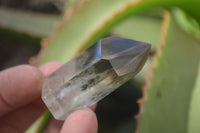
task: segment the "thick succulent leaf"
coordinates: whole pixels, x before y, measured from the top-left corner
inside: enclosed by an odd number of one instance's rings
[[[175,16],[174,18],[175,18],[178,23],[181,27],[183,29],[187,32],[194,36],[195,37],[200,40],[200,25],[192,18],[184,12],[181,10],[177,8],[173,8],[175,9],[172,9],[172,11]]]
[[[82,0],[67,0],[66,5],[67,8],[71,7],[75,7],[77,5],[79,1],[84,1]]]
[[[111,34],[114,35],[123,37],[140,41],[147,42],[151,44],[152,44],[151,50],[155,50],[158,43],[159,43],[161,30],[161,19],[148,17],[144,16],[132,16],[134,17],[129,17],[129,18],[123,21],[112,29],[111,30]]]
[[[188,34],[183,31],[174,21],[169,15],[166,15],[166,19],[164,25],[162,39],[160,46],[159,46],[157,58],[156,58],[151,78],[146,87],[147,92],[143,92],[146,94],[143,100],[142,109],[141,113],[139,117],[138,129],[138,133],[188,133],[188,126],[192,127],[191,126],[190,122],[200,123],[197,107],[199,108],[200,97],[197,96],[196,91],[199,91],[199,78],[197,82],[200,60],[200,42]],[[194,124],[192,128],[197,128],[191,130],[200,132],[199,126],[194,127]]]
[[[200,128],[199,124],[200,120],[200,103],[199,105],[200,97],[200,65],[199,63],[199,67],[197,75],[198,77],[197,76],[196,81],[193,92],[191,96],[192,100],[191,98],[190,109],[189,116],[188,123],[189,121],[188,128],[188,133],[198,133],[200,132]]]
[[[41,64],[48,61],[55,60],[65,62],[74,56],[78,52],[84,48],[87,47],[97,41],[100,37],[104,36],[111,27],[118,23],[126,17],[130,16],[130,15],[142,12],[146,10],[162,6],[162,7],[166,7],[177,6],[182,7],[185,9],[196,18],[200,20],[197,16],[196,9],[198,9],[199,1],[192,2],[188,0],[161,0],[163,1],[157,0],[111,0],[93,0],[88,2],[78,11],[73,15],[71,19],[62,25],[59,30],[56,31],[55,35],[48,41],[44,45],[48,44],[48,45],[43,52],[39,61],[38,64]],[[187,8],[189,2],[189,6],[193,4],[193,9]]]
[[[0,28],[11,30],[15,32],[20,33],[26,34],[31,36],[36,37],[42,38],[48,36],[52,33],[53,29],[54,26],[59,19],[59,17],[57,16],[53,16],[41,14],[32,13],[28,12],[18,11],[10,9],[2,8],[1,6],[0,11]]]
[[[89,2],[91,0],[64,0],[66,1],[65,4],[66,12],[64,12],[65,14],[64,15],[64,19],[62,19],[66,22],[71,19],[72,16],[83,7],[85,3]]]

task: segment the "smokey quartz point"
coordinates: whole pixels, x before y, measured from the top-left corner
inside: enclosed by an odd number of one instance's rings
[[[42,94],[42,98],[48,108],[55,118],[59,120],[63,120],[73,111],[77,109],[82,108],[88,107],[92,105],[100,100],[112,92],[117,88],[123,84],[141,70],[148,56],[151,45],[146,43],[141,42],[123,38],[113,36],[100,40],[89,48],[81,53],[65,64],[60,68],[49,76],[46,79],[43,85]]]

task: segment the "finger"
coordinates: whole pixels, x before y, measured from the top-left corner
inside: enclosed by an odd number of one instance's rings
[[[50,120],[50,122],[45,130],[45,133],[59,133],[61,129],[64,122],[62,121],[57,120],[53,118]],[[92,109],[94,112],[95,108],[96,110],[97,104],[95,104],[91,106],[90,109]]]
[[[13,132],[17,133],[21,133],[25,131],[40,115],[41,117],[42,112],[44,112],[46,108],[45,107],[45,106],[41,104],[41,98],[33,103],[29,104],[24,107],[18,109],[12,112],[13,113],[8,113],[8,114],[1,117],[0,122],[0,132],[3,133],[9,133]]]
[[[53,118],[50,120],[50,122],[45,130],[45,133],[60,133],[60,131],[64,122],[65,121],[59,121]]]
[[[88,109],[80,109],[82,110],[78,110],[69,115],[64,124],[62,128],[61,133],[97,133],[97,119],[95,114],[92,110]]]
[[[39,100],[36,101],[29,104],[14,111],[13,111],[7,115],[3,116],[0,120],[0,132],[23,132],[39,117],[44,111],[46,109],[41,99],[40,100],[41,89],[40,87],[40,91],[38,96]],[[46,76],[50,74],[62,65],[59,63],[51,62],[53,63],[49,63],[45,64],[40,68],[44,74]]]
[[[55,62],[50,62],[43,65],[39,68],[42,72],[45,77],[49,76],[49,75],[62,66],[62,64],[63,63],[57,62],[53,61]]]
[[[25,105],[36,99],[40,96],[41,88],[43,81],[44,78],[41,72],[36,68],[32,66],[28,65],[23,65],[15,67],[0,72],[0,116],[1,116],[17,108]]]

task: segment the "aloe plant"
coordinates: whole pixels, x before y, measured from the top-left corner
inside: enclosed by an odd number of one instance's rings
[[[17,18],[20,23],[7,25],[12,30],[23,32],[32,36],[38,35],[41,38],[47,35],[52,35],[42,41],[42,49],[39,55],[35,56],[36,65],[38,66],[49,61],[55,61],[65,62],[69,60],[78,53],[90,46],[99,39],[105,36],[114,35],[151,43],[152,45],[151,55],[144,69],[134,80],[144,87],[140,88],[143,93],[143,97],[139,100],[140,108],[140,112],[137,117],[137,133],[158,133],[162,132],[187,133],[195,133],[200,132],[200,126],[198,126],[200,119],[199,110],[200,112],[200,106],[198,102],[200,98],[200,16],[199,11],[200,1],[196,0],[121,0],[72,0],[65,3],[67,9],[63,13],[63,19],[48,17],[48,22],[38,16],[38,23],[29,22],[30,28],[25,28],[29,30],[24,30],[23,26],[19,24],[25,20],[23,15]],[[49,112],[46,112],[32,127],[28,132],[42,132],[47,124],[50,117]],[[5,27],[5,22],[10,20],[5,14],[10,12],[4,12],[0,10],[0,15],[5,17],[4,21],[0,20],[0,25]],[[39,26],[48,29],[45,31],[31,28],[34,23]],[[51,30],[56,21],[58,25],[52,33]]]

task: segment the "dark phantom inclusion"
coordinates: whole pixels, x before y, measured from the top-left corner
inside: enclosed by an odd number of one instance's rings
[[[88,107],[97,102],[109,94],[121,85],[127,81],[140,71],[144,64],[147,59],[150,49],[151,45],[146,43],[128,39],[113,36],[111,37],[105,38],[99,41],[89,48],[81,53],[65,64],[63,66],[48,77],[45,80],[42,91],[42,98],[48,108],[55,118],[61,120],[65,120],[69,113],[77,109],[82,108]]]

